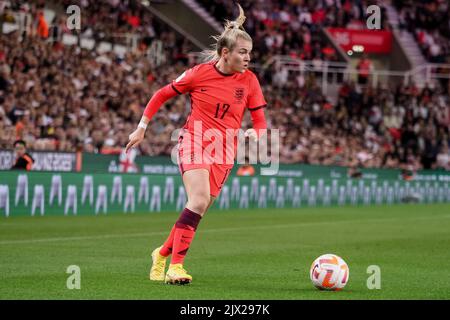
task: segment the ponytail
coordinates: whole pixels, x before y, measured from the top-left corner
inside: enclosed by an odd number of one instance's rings
[[[228,48],[230,51],[234,49],[238,38],[242,38],[248,41],[252,42],[250,35],[244,30],[243,25],[246,19],[244,11],[238,3],[239,12],[239,16],[233,21],[225,20],[224,31],[219,35],[213,37],[215,44],[213,44],[211,49],[202,51],[201,55],[204,62],[214,61],[219,61],[221,54],[223,48]]]

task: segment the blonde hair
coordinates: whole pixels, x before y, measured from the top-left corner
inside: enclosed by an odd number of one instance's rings
[[[206,62],[211,61],[216,61],[220,59],[221,53],[223,48],[228,48],[231,52],[236,45],[237,39],[240,38],[252,42],[251,36],[244,30],[243,25],[246,19],[244,12],[241,6],[237,3],[239,10],[239,16],[233,21],[225,20],[224,31],[219,35],[213,37],[216,43],[212,45],[212,49],[202,51],[201,55],[203,59],[202,60]]]

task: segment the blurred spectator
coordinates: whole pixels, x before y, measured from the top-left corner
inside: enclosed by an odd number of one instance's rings
[[[450,170],[450,152],[449,147],[447,143],[444,143],[442,146],[440,151],[438,155],[437,156],[436,168],[440,169],[449,170]]]
[[[358,84],[362,85],[366,85],[368,82],[370,73],[372,72],[373,68],[372,63],[368,57],[367,54],[363,54],[362,58],[360,60],[357,65],[358,75]]]
[[[14,147],[16,158],[16,160],[14,164],[11,169],[14,170],[23,170],[30,171],[32,168],[34,161],[34,160],[31,155],[26,152],[26,143],[22,140],[18,140],[14,142]]]
[[[41,10],[38,14],[38,18],[37,33],[40,37],[44,39],[48,38],[49,34],[49,28],[44,16],[44,14]]]

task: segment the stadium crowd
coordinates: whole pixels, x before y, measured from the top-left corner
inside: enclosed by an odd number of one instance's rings
[[[254,42],[253,55],[255,60],[265,62],[275,55],[287,55],[305,60],[319,60],[338,61],[338,56],[334,48],[323,40],[322,29],[329,27],[345,27],[357,29],[365,28],[366,8],[371,4],[376,4],[376,1],[338,1],[334,0],[322,1],[289,0],[279,1],[272,0],[264,1],[244,0],[239,2],[246,13],[246,22],[245,27],[247,32],[252,35]],[[238,14],[236,6],[233,1],[221,0],[198,0],[218,21],[222,21],[224,17],[236,16]],[[388,29],[389,25],[382,14],[381,28]]]
[[[0,149],[9,149],[15,140],[20,138],[26,141],[30,149],[41,150],[76,151],[107,153],[119,153],[126,144],[130,133],[137,123],[148,100],[157,89],[175,79],[189,64],[183,53],[188,45],[170,30],[160,32],[158,39],[163,40],[167,62],[161,66],[153,67],[144,51],[129,52],[122,59],[112,53],[100,53],[47,41],[38,35],[30,35],[22,39],[17,32],[2,36],[0,40]],[[269,127],[279,129],[282,136],[280,160],[285,163],[302,163],[331,165],[420,169],[425,168],[442,168],[450,170],[450,113],[449,88],[419,89],[412,86],[362,88],[353,82],[345,83],[340,90],[338,102],[334,105],[325,97],[312,76],[305,79],[289,73],[280,75],[269,69],[258,72],[268,104],[267,113]],[[170,141],[173,130],[182,126],[189,111],[187,98],[178,97],[165,104],[149,126],[145,141],[139,147],[139,153],[149,155],[169,155],[176,141]],[[252,58],[258,60],[258,52],[266,52],[267,39]],[[269,54],[283,53],[283,47],[290,48],[291,42]],[[243,126],[252,126],[247,112]],[[278,32],[272,31],[276,39]],[[255,47],[259,39],[256,35]],[[155,26],[159,23],[152,19]],[[317,57],[324,58],[320,53]]]
[[[449,2],[445,0],[415,1],[411,0],[395,0],[394,4],[399,13],[400,19],[400,27],[414,34],[424,55],[430,62],[437,63],[448,63],[450,60],[450,9]]]
[[[79,32],[82,36],[94,38],[96,42],[105,41],[115,44],[126,44],[126,35],[130,35],[134,34],[139,35],[141,45],[146,46],[150,45],[153,40],[162,33],[170,30],[165,24],[159,23],[149,11],[143,9],[139,1],[103,0],[56,0],[55,3],[60,4],[65,12],[69,6],[76,5],[80,7],[80,11],[83,12],[83,22]],[[58,23],[64,28],[65,21],[61,18]]]

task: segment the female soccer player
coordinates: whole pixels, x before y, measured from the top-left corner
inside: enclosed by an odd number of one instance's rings
[[[223,33],[216,37],[215,50],[206,50],[207,62],[197,65],[186,71],[170,84],[158,90],[148,103],[138,127],[129,137],[129,142],[126,147],[126,151],[143,141],[148,122],[164,102],[177,95],[189,93],[191,101],[191,112],[179,136],[177,159],[187,196],[187,204],[163,245],[152,252],[152,266],[150,272],[150,280],[161,281],[171,284],[189,284],[193,279],[183,267],[184,260],[200,221],[219,194],[233,166],[233,161],[218,161],[216,155],[206,152],[207,145],[215,141],[222,141],[223,155],[231,149],[226,146],[226,131],[240,129],[244,112],[247,108],[251,113],[253,128],[246,131],[244,135],[256,141],[267,127],[263,109],[266,105],[257,77],[248,68],[252,46],[252,39],[242,26],[245,20],[243,9],[239,6],[239,17],[234,21],[227,21]],[[165,275],[166,259],[172,254],[171,262]],[[234,161],[236,146],[235,141],[232,145],[232,158]],[[211,131],[216,136],[211,140]]]

